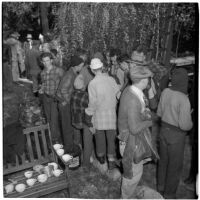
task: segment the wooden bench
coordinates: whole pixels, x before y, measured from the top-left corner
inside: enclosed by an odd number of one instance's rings
[[[24,129],[24,134],[26,138],[26,143],[25,152],[20,156],[16,156],[16,161],[15,166],[8,164],[6,167],[5,165],[3,170],[4,180],[4,186],[8,184],[8,180],[13,180],[18,182],[16,183],[22,183],[26,184],[26,188],[24,192],[20,193],[16,192],[15,189],[12,193],[6,194],[5,192],[4,196],[9,198],[20,197],[22,198],[27,197],[39,197],[56,192],[57,191],[62,191],[66,197],[69,197],[69,187],[68,168],[69,167],[65,166],[65,174],[63,174],[58,177],[53,176],[48,178],[48,180],[44,183],[36,182],[33,187],[29,187],[26,183],[26,178],[23,173],[28,170],[33,170],[33,166],[39,164],[46,165],[50,162],[54,162],[58,163],[57,155],[55,153],[53,149],[50,129],[48,124],[45,125],[42,125],[34,127]],[[36,177],[40,174],[34,171],[33,178],[38,178]],[[60,164],[58,168],[61,168]]]

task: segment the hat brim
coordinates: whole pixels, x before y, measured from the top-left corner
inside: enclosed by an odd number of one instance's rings
[[[127,62],[137,64],[135,65],[146,66],[148,64],[146,62],[142,62],[134,60],[127,60]]]

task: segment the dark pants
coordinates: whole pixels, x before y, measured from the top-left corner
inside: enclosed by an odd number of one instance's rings
[[[169,198],[172,199],[176,198],[176,193],[180,179],[181,174],[183,165],[184,152],[185,138],[186,132],[176,129],[169,125],[169,126],[165,124],[165,125],[162,124],[159,141],[159,151],[160,159],[158,165],[158,191],[163,194],[165,198]]]
[[[114,161],[116,157],[115,143],[116,135],[116,130],[96,130],[97,132],[95,134],[96,150],[97,156],[101,157],[105,155],[106,155],[106,150],[107,149],[108,162],[109,161]],[[106,148],[106,144],[107,144],[107,148]]]
[[[49,123],[51,131],[52,139],[52,141],[53,143],[58,142],[62,142],[61,137],[59,125],[58,111],[57,102],[55,102],[53,98],[46,96],[48,95],[43,94],[42,97],[43,104],[44,108],[45,115],[48,123]]]
[[[74,134],[73,135],[74,129],[71,122],[71,113],[70,104],[66,104],[64,107],[61,103],[58,104],[59,108],[59,114],[61,122],[61,128],[64,141],[64,145],[65,151],[69,153],[73,151],[73,144],[74,144],[73,140]]]
[[[85,125],[84,124],[83,131],[83,165],[85,166],[89,166],[90,164],[90,157],[92,156],[92,152],[94,148],[93,141],[93,135],[90,131],[88,127]]]
[[[30,77],[33,82],[33,92],[37,92],[38,90],[39,85],[38,81],[38,77],[40,72],[37,73],[31,74],[30,73]]]

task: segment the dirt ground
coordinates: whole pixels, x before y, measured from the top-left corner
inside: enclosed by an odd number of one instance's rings
[[[76,170],[71,170],[69,179],[71,186],[71,198],[92,199],[120,199],[120,188],[121,180],[113,181],[109,179],[106,175],[102,175],[93,165],[89,173],[85,173],[81,167]],[[4,125],[13,122],[18,119],[18,110],[17,106],[18,106],[21,100],[24,90],[27,90],[27,87],[17,86],[13,91],[8,93],[6,92],[3,93],[3,115]],[[181,181],[178,188],[177,195],[177,199],[195,199],[195,185],[184,185],[183,180],[188,176],[189,172],[191,155],[190,151],[189,138],[187,137],[184,155],[184,165],[182,173]],[[139,184],[143,186],[147,186],[153,189],[156,189],[156,164],[152,163],[148,163],[144,165],[144,170],[142,178]],[[63,192],[59,192],[46,196],[49,198],[64,198]]]

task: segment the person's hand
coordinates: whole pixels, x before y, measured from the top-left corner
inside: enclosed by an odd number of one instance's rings
[[[61,104],[63,105],[61,106],[65,106],[67,104],[64,100]]]
[[[41,88],[38,90],[39,94],[43,94],[44,92],[42,88]]]
[[[89,131],[90,130],[92,134],[95,134],[96,131],[94,127],[89,127]]]
[[[124,151],[126,144],[126,142],[120,141],[119,143],[120,153],[123,158]]]
[[[121,91],[118,91],[116,95],[117,100],[119,100],[121,95]]]

